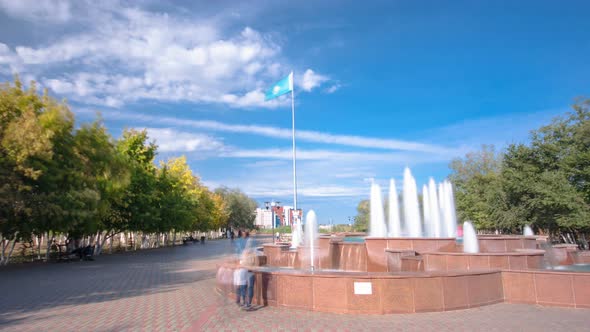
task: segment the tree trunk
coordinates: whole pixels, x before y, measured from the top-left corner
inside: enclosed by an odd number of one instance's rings
[[[565,243],[567,243],[567,239],[563,233],[561,233],[559,234],[562,239],[564,242]]]
[[[0,265],[2,265],[3,261],[4,261],[6,245],[5,242],[4,237],[0,235],[1,247],[0,261]]]
[[[105,245],[107,240],[109,239],[108,232],[107,232],[103,235],[101,231],[101,235],[100,235],[102,240],[101,243],[101,252]]]
[[[15,239],[13,240],[12,245],[9,252],[8,253],[4,260],[3,265],[7,265],[9,261],[14,250],[15,246],[17,242],[16,236],[15,234]]]
[[[121,232],[123,233],[120,233],[119,245],[124,248],[124,251],[127,251],[127,243],[126,241],[127,237],[127,233],[125,232]]]
[[[46,254],[45,261],[48,262],[49,262],[49,257],[51,246],[54,240],[54,236],[50,238],[49,234],[49,230],[47,233],[46,240]]]
[[[108,238],[108,231],[103,237],[102,231],[98,233],[97,240],[98,241],[96,241],[98,249],[98,250],[97,254],[95,249],[95,252],[97,256],[101,254],[105,244]]]
[[[109,239],[109,253],[112,254],[113,248],[113,241],[114,243],[113,238],[115,236],[111,236]]]
[[[93,243],[95,247],[95,255],[100,255],[102,249],[101,240],[101,234],[102,233],[98,232],[91,243]]]
[[[176,243],[176,230],[174,230],[173,235],[173,239],[172,246],[174,247]]]
[[[568,243],[573,244],[571,243],[575,243],[572,238],[571,232],[570,234],[569,232],[566,234],[568,239]]]
[[[41,248],[43,240],[43,235],[41,234],[39,235],[38,236],[38,243],[37,248],[38,256],[38,260],[41,260]]]

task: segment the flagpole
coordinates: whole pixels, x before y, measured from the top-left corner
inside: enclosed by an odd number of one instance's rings
[[[295,133],[295,119],[294,96],[294,85],[291,89],[292,113],[292,142],[293,148],[292,152],[293,162],[293,186],[294,190],[293,195],[294,207],[294,211],[298,217],[297,202],[297,189],[296,166],[296,156]],[[293,72],[290,73],[293,75]],[[293,76],[291,79],[293,80]]]

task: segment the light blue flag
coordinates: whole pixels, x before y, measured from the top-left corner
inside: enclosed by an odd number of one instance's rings
[[[279,81],[270,88],[266,93],[265,97],[265,101],[267,101],[278,97],[284,94],[291,92],[293,89],[293,71],[288,76]]]

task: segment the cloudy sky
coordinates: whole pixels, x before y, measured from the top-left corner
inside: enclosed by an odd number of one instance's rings
[[[449,173],[448,162],[485,143],[501,147],[514,142],[527,142],[528,132],[566,111],[577,96],[590,96],[590,21],[587,17],[590,7],[588,1],[246,1],[100,1],[0,0],[0,80],[7,81],[17,72],[24,81],[34,80],[59,99],[66,98],[79,121],[93,121],[99,111],[112,134],[118,138],[124,128],[145,128],[160,147],[160,160],[185,154],[194,170],[211,189],[220,186],[238,187],[261,202],[273,199],[292,205],[291,132],[291,103],[287,96],[265,103],[264,91],[293,70],[295,83],[299,202],[302,209],[315,209],[321,223],[343,223],[356,214],[356,203],[369,196],[369,178],[385,185],[390,177],[400,180],[404,167],[410,166],[420,187],[431,176],[441,182]]]

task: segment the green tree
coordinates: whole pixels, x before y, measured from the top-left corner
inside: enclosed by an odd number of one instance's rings
[[[215,190],[215,193],[219,195],[223,198],[228,214],[228,226],[233,227],[250,229],[254,228],[255,212],[257,205],[256,201],[255,201],[238,189],[230,189],[223,187]]]
[[[514,219],[516,226],[528,223],[540,230],[549,233],[566,233],[570,242],[578,235],[586,233],[590,230],[590,186],[588,182],[590,176],[590,101],[586,100],[574,105],[572,112],[563,117],[556,118],[552,123],[532,132],[530,145],[516,144],[509,146],[504,161],[502,174],[506,196],[506,213]]]
[[[52,158],[52,151],[51,132],[45,129],[39,122],[39,117],[45,107],[51,107],[55,104],[45,105],[45,98],[38,97],[34,81],[28,90],[24,92],[20,80],[16,76],[14,84],[6,83],[0,85],[0,235],[1,251],[0,264],[7,264],[17,241],[24,238],[29,238],[34,226],[31,220],[31,203],[34,196],[35,181],[45,172],[41,161]],[[6,251],[10,244],[10,250]]]
[[[146,245],[147,238],[146,233],[152,233],[158,230],[158,224],[161,220],[158,207],[160,195],[158,196],[156,167],[154,161],[156,154],[157,148],[155,144],[148,141],[147,131],[125,130],[122,137],[117,143],[117,148],[122,155],[126,157],[130,170],[130,182],[125,191],[123,202],[118,206],[119,214],[126,222],[130,231],[139,232],[144,232],[142,247]]]
[[[99,254],[106,240],[127,229],[128,225],[117,207],[122,206],[125,192],[130,180],[130,169],[123,155],[116,148],[115,142],[99,120],[91,124],[85,124],[75,133],[75,145],[81,161],[81,171],[89,187],[98,193],[99,197],[96,213],[91,216],[89,222],[85,223],[83,227],[76,229],[72,237],[79,237],[85,235],[105,232],[98,244],[95,254]]]
[[[356,231],[367,232],[369,227],[370,211],[370,204],[369,200],[361,200],[357,206],[357,214],[354,218],[354,228]]]
[[[198,197],[195,189],[197,185],[190,169],[186,163],[186,157],[170,159],[167,163],[162,163],[158,177],[160,200],[160,216],[161,214],[160,232],[175,230],[188,231],[193,231],[197,217],[195,213],[198,205]]]
[[[493,145],[482,145],[481,150],[467,153],[465,157],[455,159],[449,164],[452,171],[449,177],[455,188],[455,196],[457,212],[457,216],[459,220],[468,220],[473,221],[477,229],[484,230],[498,230],[502,226],[498,219],[500,211],[499,207],[503,200],[502,193],[502,187],[500,175],[502,164],[502,155],[496,151]]]

